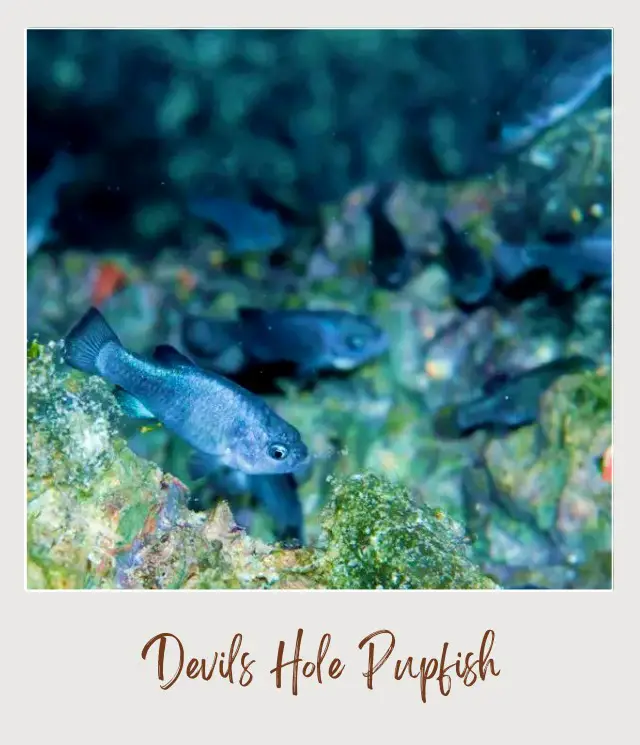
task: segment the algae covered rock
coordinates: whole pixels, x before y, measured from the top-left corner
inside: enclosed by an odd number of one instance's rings
[[[607,588],[611,586],[612,503],[611,484],[604,479],[600,466],[603,453],[611,445],[612,431],[611,408],[611,372],[601,369],[560,378],[542,398],[540,424],[520,429],[506,437],[493,439],[485,450],[486,463],[502,505],[502,523],[494,519],[488,537],[487,561],[519,571],[523,581],[531,582],[529,571],[547,573],[555,566],[565,579],[538,580],[545,584],[567,586]],[[506,527],[513,539],[509,543],[500,531]],[[499,570],[491,574],[501,575]]]
[[[440,511],[414,505],[406,489],[371,474],[332,480],[329,503],[323,514],[322,532],[317,547],[288,550],[252,538],[236,526],[228,505],[222,501],[209,513],[194,513],[187,508],[188,490],[180,481],[132,452],[118,433],[120,413],[105,381],[67,370],[59,360],[61,343],[44,346],[31,341],[27,355],[27,584],[29,588],[145,588],[154,589],[279,588],[494,588],[466,557],[462,530]]]
[[[603,478],[601,463],[603,453],[612,443],[612,380],[610,371],[602,370],[561,380],[551,389],[543,403],[541,425],[552,448],[562,449],[567,455],[567,476],[558,504],[558,528],[562,533],[569,548],[584,565],[591,562],[596,554],[610,554],[612,537],[612,486]],[[610,572],[591,578],[595,583],[610,586],[611,576]]]
[[[406,488],[372,474],[364,474],[341,480],[334,485],[332,499],[324,525],[327,549],[321,561],[325,568],[327,586],[342,589],[424,588],[439,589],[488,589],[496,586],[483,576],[466,556],[463,530],[440,510],[414,504]]]

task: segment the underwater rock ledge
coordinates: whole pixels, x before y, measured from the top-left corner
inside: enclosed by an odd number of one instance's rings
[[[207,513],[194,513],[186,507],[188,488],[177,479],[132,453],[118,432],[119,409],[105,381],[68,370],[60,361],[61,342],[42,345],[32,340],[27,350],[27,585],[29,589],[135,588],[176,589],[288,588],[361,589],[378,588],[497,589],[468,558],[463,529],[440,510],[414,504],[406,488],[369,473],[331,480],[331,497],[323,516],[323,531],[317,547],[288,550],[253,539],[236,526],[226,501]]]

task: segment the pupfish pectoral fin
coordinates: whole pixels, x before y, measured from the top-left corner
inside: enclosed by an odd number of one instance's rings
[[[192,479],[197,480],[207,476],[217,469],[221,467],[222,463],[221,459],[217,456],[194,449],[189,458],[188,463],[189,474]]]
[[[165,365],[175,367],[175,366],[184,367],[196,367],[195,363],[171,345],[160,345],[155,348],[153,355],[153,359],[158,362]]]
[[[123,412],[128,416],[137,419],[156,420],[156,416],[138,399],[120,387],[115,388],[114,395]]]

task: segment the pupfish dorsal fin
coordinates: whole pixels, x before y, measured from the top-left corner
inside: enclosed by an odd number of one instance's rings
[[[155,348],[153,355],[154,360],[164,365],[173,367],[177,366],[182,367],[196,367],[195,363],[186,356],[170,345],[160,345]]]

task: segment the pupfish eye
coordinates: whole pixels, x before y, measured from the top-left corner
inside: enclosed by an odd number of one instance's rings
[[[284,445],[278,444],[274,444],[269,446],[268,451],[269,456],[273,459],[278,461],[282,461],[287,457],[288,453],[288,449]]]
[[[365,344],[365,340],[363,336],[357,335],[353,335],[347,337],[345,341],[347,347],[355,351],[359,351],[363,348]]]

